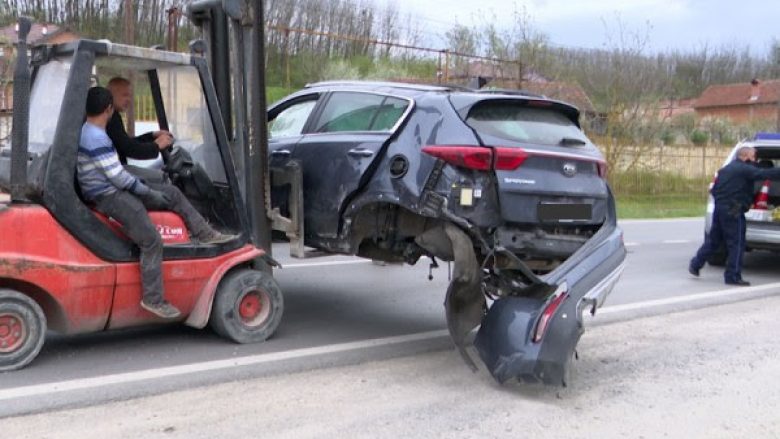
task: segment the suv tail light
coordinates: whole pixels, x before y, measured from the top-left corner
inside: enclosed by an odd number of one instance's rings
[[[496,147],[495,150],[496,157],[495,164],[495,170],[515,170],[528,158],[529,154],[522,149],[518,148]]]
[[[487,171],[492,169],[506,171],[512,171],[518,168],[533,154],[521,148],[515,147],[490,147],[463,145],[429,145],[422,148],[422,152],[443,160],[451,165],[481,171]],[[606,178],[607,166],[604,161],[597,161],[596,164],[599,177]],[[578,158],[571,158],[575,160],[583,160]]]
[[[567,286],[564,284],[555,292],[553,298],[547,304],[542,312],[538,322],[532,339],[534,343],[539,343],[542,339],[546,331],[553,316],[561,304],[568,297]]]
[[[432,156],[439,158],[452,165],[470,169],[486,171],[492,169],[493,155],[492,149],[479,146],[436,146],[426,146],[422,148],[422,151]]]
[[[603,179],[607,179],[607,174],[608,168],[607,163],[604,161],[600,161],[598,162],[597,163],[598,175]]]

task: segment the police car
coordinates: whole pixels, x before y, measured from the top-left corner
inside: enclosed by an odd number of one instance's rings
[[[754,202],[749,211],[745,213],[746,223],[746,250],[765,250],[780,251],[780,181],[756,181]],[[756,149],[757,166],[767,168],[780,167],[780,133],[757,133],[752,139],[744,140],[740,142],[735,146],[726,159],[723,166],[734,160],[739,149],[743,147],[752,147]],[[724,266],[727,256],[725,246],[720,248],[708,259],[709,265]],[[705,232],[709,232],[712,222],[712,217],[714,209],[714,199],[710,193],[708,200],[705,220]]]

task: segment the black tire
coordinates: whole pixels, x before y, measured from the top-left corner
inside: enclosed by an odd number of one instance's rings
[[[227,274],[221,281],[218,287],[214,301],[210,318],[210,325],[217,334],[238,343],[251,343],[265,341],[274,333],[280,323],[284,307],[282,294],[278,285],[271,275],[256,270],[246,269],[238,269]]]
[[[27,296],[15,291],[6,289],[0,289],[0,371],[8,371],[22,368],[31,362],[39,353],[44,343],[47,326],[45,315],[39,305],[33,300]]]
[[[717,250],[709,257],[707,261],[709,265],[714,266],[721,267],[726,265],[727,257],[727,252],[724,246],[722,246]]]

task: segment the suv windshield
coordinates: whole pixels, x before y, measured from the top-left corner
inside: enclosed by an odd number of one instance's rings
[[[465,122],[480,134],[493,136],[513,141],[547,145],[568,145],[583,144],[588,142],[583,132],[565,115],[553,109],[532,107],[512,102],[487,102],[476,106],[471,110]]]

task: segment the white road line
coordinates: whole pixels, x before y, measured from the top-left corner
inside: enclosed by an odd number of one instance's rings
[[[661,242],[664,244],[682,244],[689,243],[692,241],[690,240],[665,240]]]
[[[305,263],[288,264],[282,263],[283,269],[292,268],[317,267],[322,266],[348,265],[353,264],[361,264],[370,263],[373,261],[366,259],[362,259],[360,260],[332,261]]]
[[[685,218],[674,218],[652,219],[638,219],[622,220],[618,219],[618,226],[621,226],[623,224],[635,224],[658,223],[681,222],[692,222],[703,221],[705,217],[687,217]]]
[[[771,290],[780,290],[780,282],[747,287],[739,287],[675,297],[652,300],[619,305],[609,306],[597,310],[596,315],[603,314],[611,314],[621,312],[658,307],[669,305],[694,302],[699,300],[719,298],[733,296],[745,296],[753,293]]]
[[[11,388],[4,390],[0,390],[0,401],[18,398],[39,396],[77,390],[84,390],[98,388],[111,385],[134,383],[146,380],[185,375],[200,372],[214,371],[238,367],[270,363],[276,361],[286,360],[316,355],[329,354],[383,346],[389,346],[409,342],[431,339],[448,335],[447,329],[428,332],[338,344],[280,352],[263,354],[227,359],[145,370],[87,378]]]
[[[70,391],[94,389],[111,385],[126,384],[161,378],[228,369],[238,367],[264,364],[277,361],[301,358],[314,355],[331,354],[368,348],[386,346],[447,336],[448,330],[438,330],[421,333],[352,342],[280,352],[256,355],[138,371],[19,387],[0,390],[0,401],[53,394]],[[597,311],[597,315],[608,314],[692,302],[699,300],[733,296],[735,297],[775,289],[780,290],[780,282],[749,287],[740,287],[676,297],[603,307]]]
[[[625,242],[624,245],[626,247],[632,247],[640,245],[640,243],[634,242]]]

